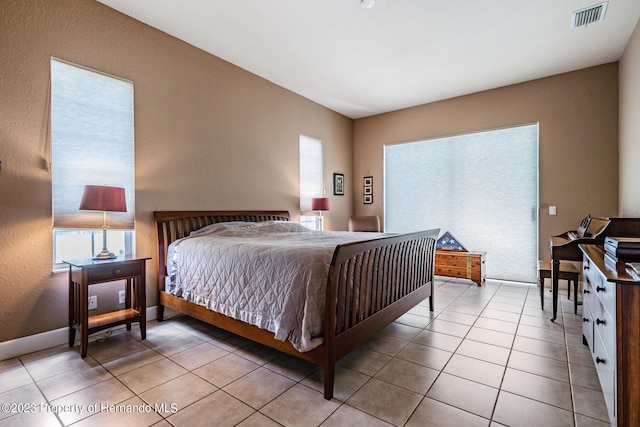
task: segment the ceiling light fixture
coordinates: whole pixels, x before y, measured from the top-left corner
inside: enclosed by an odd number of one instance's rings
[[[375,4],[375,0],[361,0],[361,7],[364,8],[368,9],[372,8]]]

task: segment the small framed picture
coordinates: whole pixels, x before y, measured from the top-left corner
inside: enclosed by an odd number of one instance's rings
[[[344,174],[340,173],[333,173],[333,194],[336,195],[344,195]]]
[[[372,204],[373,202],[373,177],[371,176],[365,176],[363,179],[363,186],[364,204]]]

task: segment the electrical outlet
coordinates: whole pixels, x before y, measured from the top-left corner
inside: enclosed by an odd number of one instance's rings
[[[124,304],[125,302],[125,292],[124,290],[120,290],[118,296],[119,294],[119,304]]]
[[[93,310],[97,309],[97,296],[91,296],[89,297],[88,306],[88,310]]]

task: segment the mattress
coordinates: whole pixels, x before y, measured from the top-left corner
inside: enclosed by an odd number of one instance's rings
[[[188,237],[174,241],[169,247],[167,265],[169,281],[168,292],[191,302],[205,306],[211,310],[273,332],[276,339],[290,341],[295,349],[302,352],[311,350],[322,343],[326,280],[333,252],[338,244],[371,239],[376,237],[376,233],[369,233],[313,231],[297,223],[270,221],[255,223],[220,223],[210,225],[194,232]],[[386,234],[377,233],[380,238]]]

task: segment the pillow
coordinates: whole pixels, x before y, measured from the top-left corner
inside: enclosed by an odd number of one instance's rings
[[[307,232],[312,230],[298,223],[290,221],[274,221],[275,228],[279,231],[298,232]]]
[[[231,228],[244,227],[249,226],[253,226],[257,223],[253,222],[234,221],[232,222],[223,222],[211,224],[202,228],[195,230],[190,233],[190,236],[197,236],[211,233],[219,230],[223,230]]]

